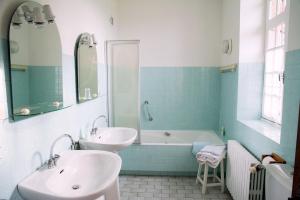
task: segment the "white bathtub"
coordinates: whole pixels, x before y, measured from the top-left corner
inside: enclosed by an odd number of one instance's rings
[[[197,141],[200,142],[206,142],[212,144],[223,144],[223,141],[217,136],[215,132],[210,130],[182,131],[176,131],[172,130],[166,131],[157,131],[141,130],[141,144],[135,144],[126,149],[119,154],[122,158],[122,167],[121,174],[138,175],[155,175],[178,176],[195,176],[198,168],[198,164],[192,152],[192,143]],[[171,136],[166,136],[165,132],[169,132]]]
[[[164,144],[169,145],[192,145],[193,142],[207,142],[211,144],[224,144],[222,140],[218,137],[214,131],[210,130],[190,130],[186,131],[182,130],[178,131],[178,130],[159,131],[155,130],[142,130],[141,133],[141,144],[144,145],[156,145],[154,144],[160,145]],[[169,134],[165,133],[170,133],[170,136]]]

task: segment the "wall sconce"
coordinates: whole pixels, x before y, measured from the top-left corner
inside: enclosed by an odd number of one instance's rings
[[[49,23],[54,23],[55,21],[55,16],[54,16],[52,11],[50,5],[47,4],[41,7],[34,7],[33,10],[29,10],[31,9],[26,5],[22,6],[22,14],[20,10],[17,10],[12,19],[13,26],[17,28],[19,28],[22,24],[22,19],[20,18],[24,17],[25,21],[30,24],[34,24],[33,23],[39,28],[41,27],[45,24],[45,20]]]
[[[80,39],[80,44],[84,45],[88,45],[91,48],[95,46],[96,44],[97,46],[97,42],[94,34],[84,33],[83,34]]]

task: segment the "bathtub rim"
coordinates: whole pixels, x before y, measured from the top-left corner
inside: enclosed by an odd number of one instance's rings
[[[147,134],[155,132],[162,132],[160,133],[166,132],[170,132],[170,133],[174,132],[178,133],[183,132],[188,132],[193,133],[200,132],[204,132],[212,134],[214,134],[222,144],[218,144],[221,145],[225,145],[226,143],[225,139],[218,134],[217,133],[215,130],[208,130],[203,129],[199,130],[140,130],[140,142],[136,144],[143,145],[152,145],[157,146],[161,145],[172,146],[191,146],[194,144],[192,143],[162,143],[164,142],[159,143],[155,142],[156,143],[147,142],[143,142],[142,138],[142,134],[145,133]]]

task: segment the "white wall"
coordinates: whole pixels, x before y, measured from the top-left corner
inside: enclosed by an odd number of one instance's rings
[[[140,39],[141,66],[218,66],[220,62],[221,43],[220,39],[221,35],[221,7],[222,1],[218,0],[136,0],[120,0],[119,11],[119,28],[120,32],[119,39]]]
[[[222,30],[222,34],[221,41],[229,39],[232,39],[232,52],[230,55],[224,54],[221,55],[221,65],[229,65],[234,63],[238,63],[239,59],[239,37],[240,19],[239,21],[240,13],[240,0],[223,0],[222,3],[222,24],[221,22]]]
[[[233,43],[232,52],[230,55],[224,54],[221,55],[221,65],[227,65],[235,63],[259,63],[264,62],[265,36],[265,0],[257,0],[253,1],[245,0],[223,0],[222,7],[222,40],[228,39],[232,39],[232,45]]]
[[[64,133],[68,133],[73,135],[77,140],[81,132],[87,132],[91,121],[97,116],[101,114],[106,114],[106,108],[105,73],[104,65],[99,68],[99,87],[101,91],[101,97],[89,102],[78,105],[76,103],[75,89],[74,52],[75,42],[80,33],[85,32],[95,33],[98,40],[98,61],[104,64],[104,40],[112,39],[116,39],[116,26],[111,26],[109,23],[110,16],[115,16],[117,11],[117,0],[86,0],[82,1],[66,0],[50,0],[41,2],[50,4],[56,16],[56,21],[61,34],[63,53],[64,81],[64,88],[69,97],[72,107],[51,113],[45,114],[18,122],[11,122],[8,120],[0,120],[0,199],[8,199],[12,194],[18,182],[23,178],[31,173],[40,163],[40,156],[44,162],[49,156],[50,146],[53,140]],[[7,29],[10,18],[14,10],[21,0],[2,0],[0,3],[0,38],[7,38]],[[0,105],[0,109],[6,110],[6,86],[9,82],[4,80],[4,63],[0,60]],[[57,151],[67,147],[68,143],[64,143],[63,147],[56,149]],[[0,58],[4,55],[0,49]]]
[[[240,34],[239,38],[240,42],[239,53],[239,63],[263,63],[265,58],[264,54],[265,54],[265,29],[266,24],[265,21],[266,11],[265,13],[266,7],[266,0],[257,0],[253,1],[245,0],[240,0]]]

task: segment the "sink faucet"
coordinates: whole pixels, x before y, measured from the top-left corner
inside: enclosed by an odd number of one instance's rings
[[[50,157],[47,163],[48,169],[54,168],[56,165],[57,160],[60,158],[60,155],[57,154],[53,155],[53,151],[55,146],[57,142],[58,141],[63,138],[66,137],[70,139],[71,141],[71,150],[74,150],[75,148],[75,143],[71,135],[67,134],[63,134],[63,135],[54,140],[54,141],[51,146],[50,153]]]
[[[103,118],[104,118],[107,123],[107,119],[105,115],[102,115],[98,116],[98,117],[94,119],[92,126],[92,128],[90,134],[91,135],[96,135],[97,131],[97,127],[95,127],[95,124],[98,119]]]

